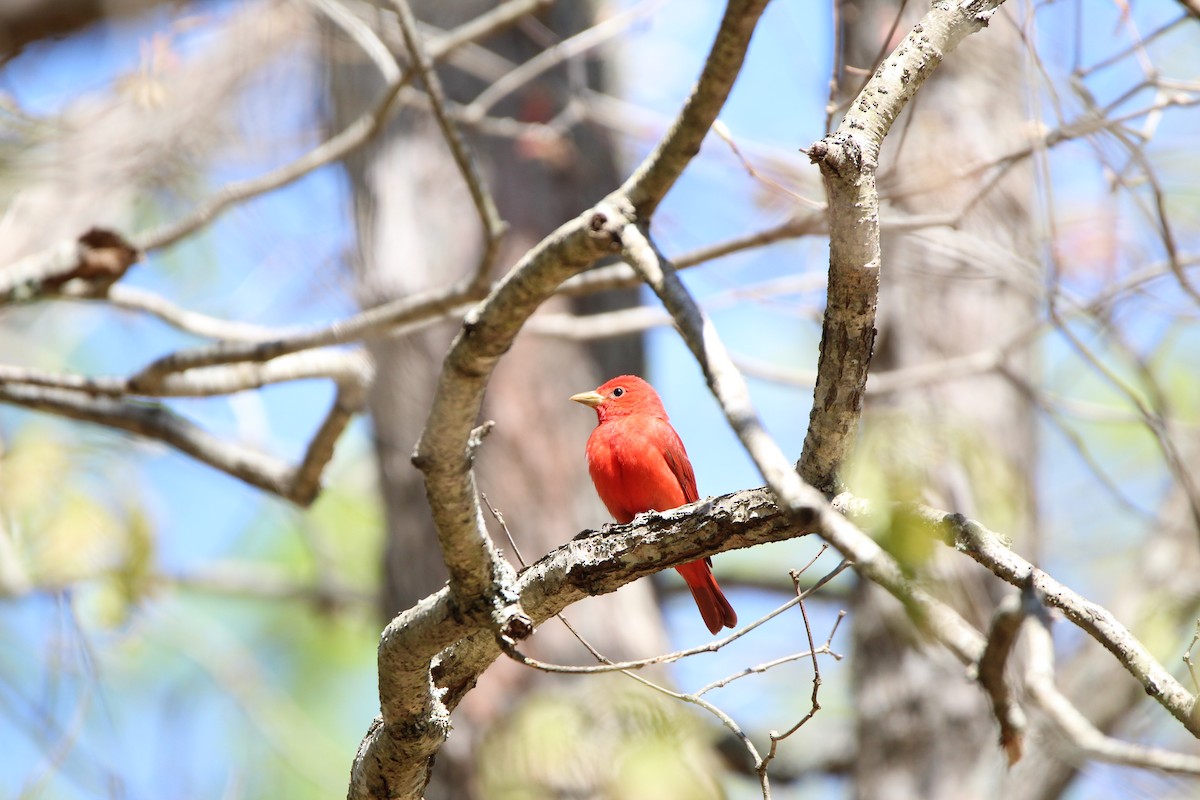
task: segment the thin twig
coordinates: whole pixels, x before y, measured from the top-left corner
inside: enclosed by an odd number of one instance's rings
[[[374,105],[337,134],[295,160],[264,175],[228,184],[219,190],[201,206],[181,219],[137,236],[133,241],[143,251],[160,249],[174,244],[199,230],[233,205],[285,186],[326,165],[343,158],[374,137],[390,117],[401,89],[412,81],[414,72],[402,73],[387,48],[367,25],[334,0],[312,0],[368,54],[380,69],[385,82],[383,92]],[[547,0],[511,0],[488,11],[441,38],[430,49],[429,57],[434,64],[440,62],[466,42],[481,39],[545,5]]]
[[[1198,642],[1200,642],[1200,619],[1195,622],[1195,630],[1193,638],[1184,654],[1183,653],[1182,659],[1188,670],[1193,684],[1193,691],[1200,694],[1200,680],[1198,680],[1195,665],[1192,656]]]
[[[488,86],[468,105],[459,112],[465,124],[477,124],[500,101],[546,72],[566,61],[577,58],[624,32],[637,20],[650,15],[663,4],[663,0],[642,0],[644,1],[543,50]]]
[[[814,671],[810,701],[810,710],[792,726],[781,734],[775,731],[769,732],[770,746],[767,755],[758,769],[765,774],[770,762],[776,757],[779,743],[792,735],[813,718],[821,708],[819,700],[819,690],[821,683],[819,664],[816,658],[817,651],[813,646],[811,627],[802,601],[800,607],[811,654]],[[825,648],[829,648],[838,628],[847,613],[843,610],[839,612],[827,638]],[[800,571],[793,571],[791,575],[798,598],[803,594],[800,588]],[[840,656],[834,656],[840,660]]]
[[[741,150],[728,126],[721,120],[717,120],[713,125],[712,130],[730,149],[733,155],[740,163],[750,177],[773,189],[799,204],[815,210],[825,210],[825,202],[810,198],[788,188],[759,170]]]
[[[605,656],[593,645],[560,613],[554,614],[567,629],[603,667],[617,667],[621,673],[651,689],[670,697],[697,705],[713,714],[739,739],[750,755],[756,767],[763,761],[753,743],[732,718],[715,706],[699,697],[702,692],[691,695],[683,695],[672,691],[626,668],[622,668]],[[482,492],[481,497],[502,529],[523,567],[527,565],[503,516]],[[515,648],[507,647],[505,642],[501,641],[501,646],[507,654],[528,665],[543,669],[542,662],[531,664],[529,659],[515,652]],[[770,799],[769,784],[764,773],[760,777],[764,800]],[[832,573],[822,579],[827,582],[844,567],[845,561]]]
[[[844,559],[833,570],[796,597],[792,598],[765,615],[721,639],[691,648],[647,658],[620,662],[606,660],[604,664],[591,666],[560,665],[541,661],[523,654],[511,643],[501,643],[501,647],[510,658],[529,667],[548,672],[568,674],[593,674],[640,669],[644,667],[670,663],[702,653],[716,652],[782,614],[794,606],[801,605],[803,599],[814,593],[851,565]],[[696,693],[702,694],[716,686],[709,686]]]
[[[397,15],[402,36],[411,59],[426,88],[434,116],[472,198],[483,228],[484,238],[484,250],[472,281],[473,288],[481,288],[486,284],[490,270],[508,226],[501,218],[494,200],[463,136],[447,113],[447,101],[440,81],[433,67],[433,62],[422,43],[416,30],[416,21],[407,0],[391,0],[391,4]]]
[[[402,87],[412,77],[404,75],[386,47],[369,27],[334,0],[312,0],[322,12],[359,44],[380,70],[385,84],[382,94],[373,107],[362,114],[336,135],[289,163],[260,176],[228,184],[220,189],[203,204],[185,217],[134,237],[134,244],[144,252],[168,247],[201,229],[231,206],[282,187],[328,164],[341,159],[373,137],[382,127],[391,112],[397,95]]]

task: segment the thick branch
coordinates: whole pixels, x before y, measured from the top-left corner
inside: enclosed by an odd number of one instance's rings
[[[468,317],[447,356],[430,416],[413,460],[425,474],[426,488],[441,548],[451,578],[449,587],[396,618],[385,630],[380,644],[379,675],[382,721],[373,725],[359,750],[351,776],[350,798],[421,796],[432,759],[449,732],[442,694],[432,683],[430,668],[437,653],[476,629],[521,635],[527,618],[512,587],[513,573],[488,536],[479,504],[468,442],[479,415],[488,377],[497,360],[507,350],[526,319],[568,277],[595,262],[607,251],[605,227],[610,224],[602,212],[592,211],[569,222],[532,249]]]
[[[608,251],[610,218],[623,219],[614,208],[607,214],[594,210],[567,223],[531,251],[491,292],[486,300],[469,313],[446,358],[431,413],[413,459],[425,474],[427,492],[439,535],[439,541],[451,578],[451,587],[465,600],[490,595],[493,577],[489,564],[498,561],[483,522],[472,473],[468,439],[477,421],[486,384],[496,362],[507,351],[526,320],[562,281],[592,264]]]
[[[820,166],[827,190],[830,237],[829,284],[812,411],[799,467],[803,479],[828,493],[835,490],[838,472],[850,452],[861,413],[868,370],[874,343],[880,265],[879,200],[874,178],[879,150],[894,120],[941,61],[964,37],[982,28],[1003,0],[970,0],[964,4],[938,3],[911,31],[875,73],[851,105],[837,130],[810,148],[809,157]]]

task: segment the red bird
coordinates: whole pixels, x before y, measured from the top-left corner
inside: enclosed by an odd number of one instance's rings
[[[670,423],[660,397],[651,385],[639,377],[624,375],[608,381],[594,391],[574,395],[570,399],[596,409],[599,422],[587,441],[586,453],[590,474],[600,498],[618,523],[629,523],[639,513],[647,511],[666,511],[697,500],[698,494],[693,470],[682,442]],[[713,576],[710,558],[681,565],[676,568],[687,584],[710,632],[717,634],[723,626],[734,628],[738,618]]]

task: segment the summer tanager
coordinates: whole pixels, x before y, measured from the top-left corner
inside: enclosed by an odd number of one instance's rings
[[[693,470],[682,442],[670,423],[659,395],[647,382],[637,376],[625,375],[610,380],[594,391],[574,395],[570,399],[596,409],[599,422],[588,439],[586,453],[590,474],[599,496],[618,523],[629,523],[639,513],[647,511],[666,511],[697,500],[698,494]],[[725,626],[734,628],[738,618],[713,576],[710,559],[702,559],[676,567],[687,584],[710,632],[716,634]]]

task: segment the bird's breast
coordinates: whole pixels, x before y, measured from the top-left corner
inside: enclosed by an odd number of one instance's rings
[[[683,490],[667,463],[661,447],[649,436],[635,427],[609,422],[598,426],[589,438],[586,452],[590,474],[602,501],[618,523],[630,523],[636,514],[651,510],[664,511],[683,505],[686,501]]]

